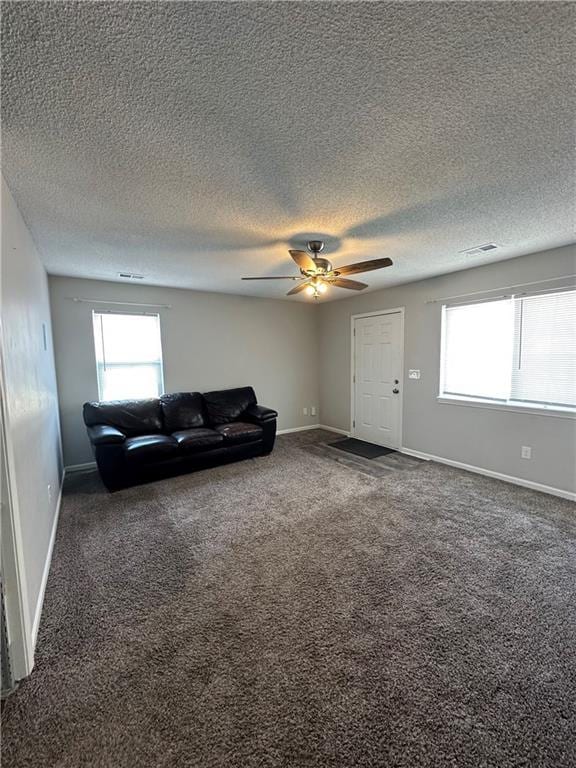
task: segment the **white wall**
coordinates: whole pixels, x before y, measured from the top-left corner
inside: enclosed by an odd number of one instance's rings
[[[405,357],[403,415],[403,445],[407,448],[464,463],[571,492],[576,491],[576,420],[545,415],[534,415],[437,402],[439,384],[441,303],[426,303],[430,300],[552,278],[576,274],[576,246],[568,246],[495,264],[324,304],[319,307],[321,423],[345,430],[350,430],[351,368],[351,315],[396,307],[405,307]],[[523,460],[520,456],[520,445],[532,445],[532,461]],[[421,380],[407,380],[408,368],[421,369]],[[542,287],[558,284],[543,282]]]
[[[20,544],[21,571],[25,601],[26,623],[34,638],[39,620],[57,518],[58,504],[62,475],[60,432],[47,277],[30,234],[7,186],[2,179],[2,256],[0,289],[1,301],[2,381],[6,445],[10,487],[17,530],[15,534]]]
[[[92,310],[102,308],[137,311],[139,307],[73,302],[74,297],[115,301],[169,304],[172,308],[160,309],[165,388],[166,392],[185,391],[206,391],[246,385],[253,385],[260,403],[279,410],[278,429],[285,429],[318,423],[318,417],[303,416],[303,407],[319,406],[318,382],[316,308],[311,305],[168,288],[151,287],[50,276],[50,287],[65,466],[94,461],[82,419],[82,406],[85,401],[98,399],[95,358],[92,327]]]

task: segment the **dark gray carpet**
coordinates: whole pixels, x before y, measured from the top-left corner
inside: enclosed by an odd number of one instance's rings
[[[360,456],[367,459],[372,459],[394,452],[393,449],[378,445],[354,438],[346,438],[344,439],[329,443],[329,445],[340,450]]]
[[[572,503],[432,463],[376,477],[308,449],[331,438],[326,432],[281,437],[272,456],[107,495],[92,476],[69,478],[39,636],[36,670],[6,706],[3,719],[3,768],[34,766],[82,767],[319,768],[452,766],[456,768],[566,767],[576,765],[576,513]]]
[[[373,477],[385,477],[396,471],[411,471],[427,463],[423,460],[393,451],[372,459],[367,458],[339,450],[334,447],[334,443],[318,442],[311,442],[305,445],[301,445],[302,449],[316,456],[327,458],[340,465],[369,475]]]

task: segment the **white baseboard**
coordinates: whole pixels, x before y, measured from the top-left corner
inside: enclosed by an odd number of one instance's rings
[[[324,425],[320,424],[318,428],[335,433],[343,435],[347,437],[351,436],[350,435],[350,432],[339,428],[331,427],[333,426]]]
[[[412,456],[426,460],[433,461],[467,471],[496,479],[516,485],[563,498],[576,502],[576,493],[556,488],[532,481],[479,467],[410,449],[405,448],[401,448],[400,452]]]
[[[32,628],[32,646],[35,648],[42,612],[46,587],[49,575],[60,512],[63,492],[64,480],[66,473],[66,469],[64,469],[60,486],[50,538],[39,591]]]
[[[317,429],[320,429],[344,435],[349,437],[349,432],[344,430],[321,424],[314,424],[299,427],[280,430],[277,431],[277,435],[282,435],[292,433]]]
[[[299,432],[303,431],[307,431],[320,428],[320,424],[312,424],[314,425],[309,425],[298,427],[285,429],[281,430],[277,430],[277,435],[282,435],[286,434]]]
[[[69,465],[65,467],[65,472],[70,474],[71,473],[81,472],[86,471],[97,469],[97,465],[95,461],[90,462],[82,463],[79,464]]]

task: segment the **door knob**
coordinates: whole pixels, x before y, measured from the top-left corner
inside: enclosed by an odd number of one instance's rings
[[[399,389],[395,387],[394,387],[392,391],[394,394],[398,394],[399,393]]]

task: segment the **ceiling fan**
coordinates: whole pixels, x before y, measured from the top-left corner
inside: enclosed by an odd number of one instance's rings
[[[290,255],[300,270],[301,276],[261,277],[245,277],[241,280],[272,280],[279,279],[301,281],[286,294],[290,296],[304,291],[316,299],[327,290],[328,286],[333,286],[346,289],[359,291],[368,288],[367,284],[358,281],[347,279],[341,276],[371,271],[393,265],[392,259],[384,258],[360,262],[340,267],[334,268],[329,260],[318,255],[324,249],[324,242],[320,240],[312,240],[307,242],[307,249],[311,255],[301,250],[289,250]]]

